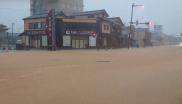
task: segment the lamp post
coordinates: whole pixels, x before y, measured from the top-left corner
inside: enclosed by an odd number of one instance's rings
[[[142,5],[135,5],[133,2],[132,5],[131,17],[129,30],[128,41],[128,50],[130,47],[131,41],[132,27],[133,21],[133,17],[134,7],[145,7]]]

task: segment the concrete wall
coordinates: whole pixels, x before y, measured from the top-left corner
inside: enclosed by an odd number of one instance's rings
[[[51,9],[56,9],[56,11],[62,11],[66,13],[68,15],[74,12],[82,12],[83,10],[83,0],[30,0],[31,14],[32,15],[44,13],[48,10]]]

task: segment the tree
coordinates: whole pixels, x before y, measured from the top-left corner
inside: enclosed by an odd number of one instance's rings
[[[6,25],[0,24],[0,33],[6,32],[8,29]]]

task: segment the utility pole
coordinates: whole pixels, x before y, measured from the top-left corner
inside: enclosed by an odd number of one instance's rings
[[[134,7],[145,7],[142,5],[137,5],[133,3],[132,4],[131,16],[130,23],[129,31],[128,40],[128,49],[130,49],[131,41],[132,30],[133,18]]]
[[[132,5],[131,17],[130,22],[129,32],[128,39],[128,50],[130,48],[131,40],[132,29],[133,19],[133,14],[134,6],[134,2]]]

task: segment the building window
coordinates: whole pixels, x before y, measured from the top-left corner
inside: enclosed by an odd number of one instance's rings
[[[46,23],[45,22],[41,22],[41,29],[44,29],[46,25]]]
[[[29,29],[44,29],[45,27],[45,23],[43,22],[37,22],[35,23],[29,23]]]
[[[38,29],[38,23],[34,23],[33,25],[33,29]]]
[[[37,23],[38,29],[41,29],[42,28],[41,23]]]
[[[107,30],[107,25],[104,25],[104,30]]]
[[[107,29],[109,32],[109,25],[107,25]]]

